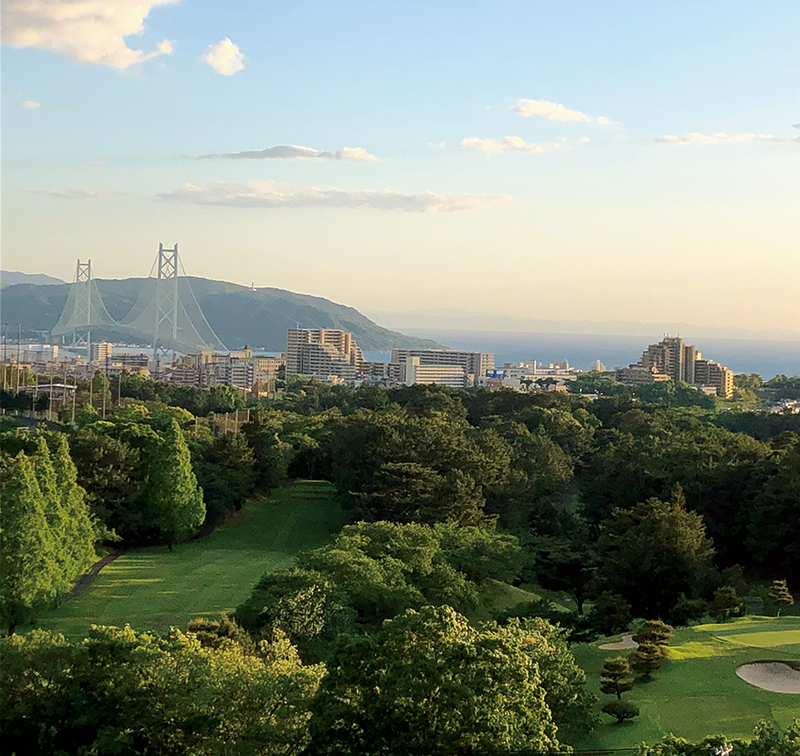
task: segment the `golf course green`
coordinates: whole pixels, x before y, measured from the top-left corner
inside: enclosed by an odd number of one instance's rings
[[[264,572],[289,567],[298,553],[321,545],[344,524],[345,518],[332,485],[322,481],[296,481],[293,485],[275,491],[269,497],[250,502],[227,523],[219,526],[208,536],[176,546],[172,552],[164,546],[131,550],[104,567],[90,586],[79,595],[39,617],[38,627],[62,633],[73,641],[83,639],[92,624],[122,626],[129,624],[137,630],[167,630],[171,626],[185,627],[190,619],[197,616],[218,617],[222,611],[230,612],[249,595],[253,586]]]
[[[649,680],[640,680],[623,698],[640,706],[640,716],[621,726],[603,714],[604,723],[577,746],[582,749],[623,748],[636,746],[642,742],[654,742],[669,733],[692,740],[700,740],[710,734],[720,733],[730,737],[750,737],[756,724],[761,720],[771,721],[782,727],[789,726],[800,713],[800,695],[766,691],[746,682],[735,673],[740,665],[760,661],[800,661],[800,618],[747,617],[720,623],[678,628],[667,650],[668,658]],[[609,641],[620,640],[618,636],[588,644],[577,644],[571,648],[588,677],[589,687],[599,698],[598,708],[614,698],[599,691],[599,676],[605,659],[627,655],[630,651],[603,651],[597,647]]]

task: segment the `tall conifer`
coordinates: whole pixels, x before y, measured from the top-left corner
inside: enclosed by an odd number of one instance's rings
[[[67,516],[63,507],[61,494],[48,445],[43,436],[39,435],[36,439],[36,453],[32,458],[35,468],[35,473],[41,496],[41,502],[50,532],[50,538],[57,567],[52,580],[57,598],[69,591],[70,583],[68,576],[70,558],[67,537]]]
[[[2,530],[2,547],[0,551],[0,618],[10,634],[19,623],[57,596],[58,567],[54,553],[54,546],[43,505],[43,500],[32,461],[21,451],[6,468],[0,498],[0,526]]]
[[[70,585],[87,570],[95,560],[95,525],[88,506],[84,489],[77,483],[77,469],[70,455],[67,439],[64,434],[58,434],[52,453],[52,461],[62,505],[66,520],[66,545],[68,557],[66,577]]]
[[[151,520],[159,529],[162,540],[172,548],[174,544],[185,539],[197,530],[205,518],[205,507],[202,491],[198,486],[191,464],[190,453],[182,432],[176,421],[172,420],[162,435],[162,440],[149,466],[148,507],[151,513]]]

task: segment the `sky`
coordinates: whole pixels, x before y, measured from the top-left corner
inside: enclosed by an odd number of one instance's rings
[[[797,63],[800,4],[783,0],[705,2],[521,1],[273,2],[269,0],[4,0],[2,24],[2,268],[73,279],[76,259],[91,259],[97,278],[147,276],[160,243],[178,245],[187,274],[319,295],[373,314],[447,311],[543,320],[665,322],[751,330],[783,338],[800,333],[800,75]]]

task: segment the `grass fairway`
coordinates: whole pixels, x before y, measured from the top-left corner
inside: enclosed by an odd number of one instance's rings
[[[754,687],[736,676],[735,671],[740,664],[762,660],[800,660],[800,617],[748,617],[719,624],[710,624],[677,629],[668,651],[669,657],[649,681],[638,682],[632,691],[623,697],[640,706],[640,717],[624,725],[616,725],[604,714],[604,724],[577,746],[582,749],[633,747],[644,741],[654,743],[669,733],[696,741],[717,732],[732,737],[751,736],[754,726],[763,719],[785,727],[791,724],[800,711],[800,695],[770,692]],[[598,708],[613,698],[599,692],[599,675],[604,659],[625,654],[597,649],[607,638],[591,644],[576,644],[572,650],[589,679],[589,687],[600,699]]]
[[[254,584],[264,572],[289,567],[298,552],[318,547],[344,524],[344,512],[339,506],[332,484],[320,481],[297,481],[294,485],[274,492],[269,498],[248,504],[232,524],[222,525],[207,537],[177,546],[172,553],[165,546],[130,551],[102,569],[94,582],[82,594],[40,617],[39,627],[59,632],[74,640],[83,639],[91,624],[123,626],[127,623],[138,630],[152,629],[162,631],[173,625],[185,627],[190,618],[201,615],[216,617],[223,611],[231,611],[248,596]]]

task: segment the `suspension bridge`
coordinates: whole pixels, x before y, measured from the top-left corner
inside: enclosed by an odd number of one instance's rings
[[[77,261],[76,273],[65,306],[57,323],[51,332],[52,336],[71,336],[73,349],[89,349],[92,329],[109,329],[152,344],[154,357],[169,351],[190,352],[202,350],[227,351],[207,321],[195,297],[179,257],[177,244],[170,250],[159,244],[158,254],[149,277],[145,281],[137,300],[129,312],[120,320],[115,320],[108,312],[93,275],[91,261]]]

